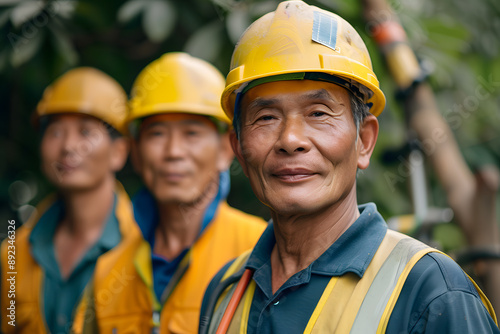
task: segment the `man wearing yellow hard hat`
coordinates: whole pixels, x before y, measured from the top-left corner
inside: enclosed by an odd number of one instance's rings
[[[45,199],[37,208],[30,220],[16,232],[14,242],[8,238],[3,242],[1,251],[2,277],[1,305],[2,309],[2,333],[67,333],[73,329],[79,331],[83,314],[79,311],[85,287],[94,283],[92,277],[108,278],[117,259],[129,256],[123,253],[124,248],[137,249],[142,240],[139,228],[134,222],[131,202],[122,187],[115,179],[115,173],[124,166],[128,152],[128,142],[123,136],[126,132],[126,93],[114,79],[94,68],[82,67],[68,71],[46,89],[34,115],[35,121],[41,134],[41,169],[57,192]],[[15,306],[14,319],[4,317],[5,311],[11,304]],[[14,277],[14,293],[9,293],[11,286],[3,283]],[[15,254],[15,262],[9,261],[11,254]],[[97,296],[104,291],[95,290]]]
[[[358,205],[356,197],[356,172],[368,167],[379,129],[377,117],[384,109],[385,99],[373,70],[368,52],[360,36],[349,23],[337,15],[299,1],[287,1],[279,4],[276,10],[261,17],[248,28],[235,48],[222,99],[223,109],[233,121],[236,132],[231,138],[232,147],[258,198],[271,209],[272,220],[251,253],[242,255],[224,267],[214,278],[206,292],[200,317],[200,333],[499,333],[493,309],[484,295],[452,259],[418,241],[389,229],[373,203]]]
[[[228,261],[253,247],[266,226],[263,220],[232,208],[225,202],[229,189],[229,167],[233,158],[227,132],[231,123],[220,108],[220,97],[224,87],[224,80],[220,72],[207,62],[184,53],[167,53],[147,66],[138,76],[133,86],[130,103],[129,125],[132,135],[132,162],[135,170],[141,177],[145,187],[136,194],[133,200],[135,218],[149,245],[138,253],[133,259],[139,274],[133,278],[121,294],[95,305],[95,332],[106,333],[120,332],[149,333],[196,333],[198,326],[199,312],[204,291],[213,275]]]

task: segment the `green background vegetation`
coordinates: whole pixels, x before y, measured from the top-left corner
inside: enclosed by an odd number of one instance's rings
[[[10,218],[22,223],[40,200],[52,189],[39,170],[39,136],[30,123],[30,117],[46,86],[67,70],[76,66],[93,66],[111,75],[129,92],[136,76],[146,65],[166,52],[183,51],[210,61],[226,75],[235,42],[250,23],[265,13],[274,10],[278,2],[269,0],[184,0],[72,1],[68,0],[40,1],[4,0],[0,2],[0,176],[0,234]],[[455,134],[463,153],[472,169],[488,164],[500,165],[499,109],[500,101],[500,2],[493,0],[466,1],[462,0],[398,0],[391,3],[406,29],[412,45],[423,64],[430,72],[429,81],[435,91],[440,108]],[[404,158],[386,159],[386,152],[403,146],[407,136],[402,109],[394,97],[395,87],[373,42],[368,35],[368,28],[361,16],[360,1],[346,0],[321,0],[308,3],[336,12],[348,20],[360,33],[370,50],[375,71],[388,98],[388,106],[380,117],[381,126],[378,144],[370,168],[359,173],[358,186],[359,202],[375,201],[383,215],[387,218],[412,212]],[[231,167],[232,185],[229,202],[238,208],[268,218],[268,210],[256,200],[240,168],[236,163]],[[448,249],[460,246],[462,239],[458,230],[451,224],[444,224],[437,231],[441,243]],[[432,171],[428,169],[430,204],[437,207],[446,207],[446,199]],[[118,176],[131,195],[141,186],[128,163]]]

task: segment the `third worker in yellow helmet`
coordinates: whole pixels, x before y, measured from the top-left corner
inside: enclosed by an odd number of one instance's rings
[[[132,164],[145,185],[133,198],[134,214],[148,246],[133,259],[139,273],[128,281],[122,292],[109,299],[95,305],[95,322],[86,327],[102,333],[126,332],[149,333],[196,333],[203,294],[212,276],[229,260],[252,248],[266,226],[263,220],[232,208],[225,201],[230,186],[228,169],[233,159],[228,137],[230,122],[220,106],[220,97],[224,87],[224,78],[217,69],[207,62],[184,53],[167,53],[147,66],[137,77],[132,89],[128,122],[132,137]]]
[[[35,111],[33,119],[40,133],[41,170],[55,188],[55,192],[40,203],[34,213],[26,223],[16,231],[15,240],[8,238],[2,244],[1,258],[2,288],[0,297],[2,310],[2,333],[80,333],[87,301],[101,299],[109,294],[111,290],[88,289],[98,281],[104,279],[116,280],[117,271],[120,278],[125,277],[123,269],[114,266],[118,263],[128,263],[131,254],[135,253],[144,242],[140,231],[133,218],[132,205],[122,186],[115,178],[115,173],[121,169],[126,162],[128,151],[128,141],[124,136],[127,132],[125,127],[127,96],[122,87],[112,78],[98,69],[87,67],[80,67],[69,70],[47,87]],[[10,285],[4,284],[10,277],[15,277],[15,294],[9,293]],[[8,307],[13,308],[13,320],[3,316]],[[10,257],[16,255],[14,263]],[[7,272],[18,272],[13,276]]]

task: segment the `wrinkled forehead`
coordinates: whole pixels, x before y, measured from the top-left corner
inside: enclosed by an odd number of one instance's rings
[[[289,81],[280,81],[264,83],[250,89],[242,96],[240,110],[243,114],[248,108],[263,107],[273,104],[289,101],[299,102],[305,104],[309,103],[328,102],[336,103],[340,105],[349,105],[349,95],[348,90],[341,86],[329,82],[325,82],[309,80],[291,80]]]

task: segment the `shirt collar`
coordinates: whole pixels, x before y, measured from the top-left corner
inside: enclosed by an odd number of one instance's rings
[[[58,225],[64,216],[64,205],[61,199],[57,199],[41,216],[31,232],[29,237],[29,241],[31,245],[32,255],[39,265],[49,272],[59,275],[59,269],[55,254],[53,239]],[[116,194],[114,193],[113,206],[108,215],[104,228],[100,237],[97,242],[93,245],[80,261],[80,263],[88,261],[95,261],[101,255],[116,246],[121,241],[121,234],[119,228],[119,223],[115,215],[117,200]]]
[[[155,231],[159,221],[157,204],[155,199],[148,189],[142,188],[134,197],[132,200],[134,211],[134,217],[142,232],[144,239],[150,243],[152,249],[154,247]],[[219,186],[217,195],[209,205],[205,211],[199,236],[203,233],[204,230],[213,219],[217,211],[220,202],[226,198],[230,189],[230,180],[229,171],[226,171],[219,174]]]
[[[359,218],[340,236],[338,240],[331,245],[312,265],[312,273],[335,276],[339,276],[349,272],[355,273],[361,278],[372,259],[387,231],[387,226],[383,218],[378,212],[374,203],[369,203],[358,207],[361,214]]]
[[[53,238],[58,224],[64,216],[64,210],[62,201],[58,199],[41,215],[38,221],[31,231],[29,238],[29,242],[31,245],[31,252],[33,257],[41,267],[45,269],[45,272],[52,273],[54,277],[60,276],[59,272],[59,268],[56,260],[53,242]]]
[[[97,245],[101,248],[102,252],[108,251],[115,247],[120,242],[121,238],[120,228],[118,220],[116,216],[117,196],[118,195],[114,194],[113,206],[108,216],[106,225],[105,225],[101,236],[97,243]]]
[[[312,262],[308,269],[311,273],[332,276],[340,276],[348,272],[352,272],[360,277],[362,277],[386,233],[387,226],[383,218],[378,212],[375,203],[370,203],[358,206],[360,213],[360,217],[316,260]],[[251,254],[245,267],[257,270],[266,266],[270,266],[270,256],[276,242],[272,221],[262,235]]]

